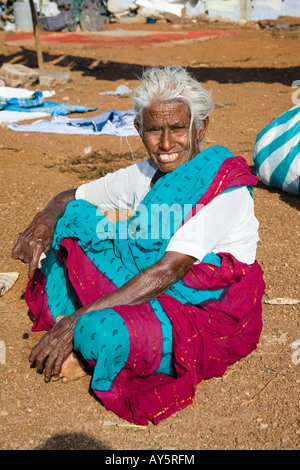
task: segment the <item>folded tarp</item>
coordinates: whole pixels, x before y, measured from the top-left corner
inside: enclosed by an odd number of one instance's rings
[[[125,111],[110,110],[91,118],[74,118],[72,119],[67,117],[54,115],[51,121],[47,120],[39,120],[32,123],[23,125],[7,124],[8,128],[15,131],[52,133],[65,134],[103,135],[128,136],[137,136],[138,134],[134,126],[135,112],[131,110]]]

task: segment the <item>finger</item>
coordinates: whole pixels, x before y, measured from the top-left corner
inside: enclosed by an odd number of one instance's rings
[[[28,278],[31,280],[33,278],[36,268],[36,266],[33,266],[30,262],[30,266],[28,270]]]
[[[19,253],[19,243],[17,242],[14,246],[12,250],[12,258],[14,259],[18,259]]]
[[[42,339],[37,343],[31,351],[31,352],[28,359],[31,363],[35,362],[42,351],[45,343],[45,334]]]
[[[53,374],[51,378],[52,381],[55,382],[59,381],[62,377],[61,375],[57,376],[56,376]]]
[[[22,251],[22,247],[24,235],[24,231],[23,233],[20,233],[18,238],[12,250],[12,253],[13,257],[17,257],[19,256],[19,252]]]
[[[13,248],[12,251],[12,258],[15,259],[19,259],[23,260],[23,259],[25,256],[23,252],[22,245],[20,238],[19,238],[17,242]]]
[[[34,248],[31,259],[29,263],[28,277],[31,279],[32,279],[33,275],[39,264],[39,261],[43,252],[43,246],[39,243],[37,243]]]
[[[34,363],[36,359],[37,355],[38,355],[40,350],[38,346],[39,346],[39,343],[37,343],[35,347],[32,349],[30,354],[28,358],[29,362]]]
[[[61,364],[60,366],[58,365],[62,363],[61,362],[59,358],[58,359],[56,353],[54,352],[49,355],[47,359],[45,364],[44,375],[45,381],[48,382],[51,380],[51,375],[58,376],[59,372],[61,368]]]
[[[50,243],[46,243],[44,247],[43,254],[45,255],[50,251],[51,245],[51,241]]]
[[[35,366],[38,373],[42,374],[44,369],[44,364],[48,356],[48,354],[43,350],[36,358],[35,362]]]
[[[12,253],[12,258],[21,260],[24,263],[29,263],[31,258],[31,254],[29,250],[24,251],[22,246],[18,246]]]
[[[53,367],[52,374],[52,378],[53,380],[57,380],[60,378],[60,374],[63,362],[64,362],[64,358],[60,357],[57,357],[55,363]]]
[[[43,252],[40,257],[38,263],[38,269],[41,269],[42,267],[42,260],[46,258],[46,254]]]

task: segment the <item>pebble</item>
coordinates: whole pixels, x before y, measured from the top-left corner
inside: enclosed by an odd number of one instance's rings
[[[116,423],[109,420],[104,420],[102,424],[104,426],[116,426]]]
[[[268,424],[264,423],[261,423],[260,427],[262,428],[260,429],[267,429],[268,428]]]

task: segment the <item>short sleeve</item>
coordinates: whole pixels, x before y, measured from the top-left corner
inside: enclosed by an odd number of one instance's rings
[[[76,199],[82,199],[87,201],[103,210],[111,210],[134,209],[150,188],[150,182],[156,170],[149,160],[145,160],[137,163],[126,168],[117,170],[116,172],[110,173],[99,179],[82,185],[78,188],[75,195]]]
[[[253,262],[255,257],[258,238],[258,222],[254,214],[253,200],[247,187],[243,187],[222,194],[216,197],[208,204],[200,209],[196,215],[194,216],[175,233],[168,244],[167,251],[175,251],[192,256],[200,262],[207,253],[229,252],[241,261],[249,263]]]

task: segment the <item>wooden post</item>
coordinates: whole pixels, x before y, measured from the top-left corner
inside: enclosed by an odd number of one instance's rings
[[[33,27],[35,40],[37,54],[38,66],[39,69],[43,69],[43,58],[40,41],[38,25],[37,24],[36,14],[35,7],[33,0],[29,0],[31,11]]]
[[[251,0],[240,0],[240,18],[238,19],[242,20],[251,21],[252,15],[252,13]]]

